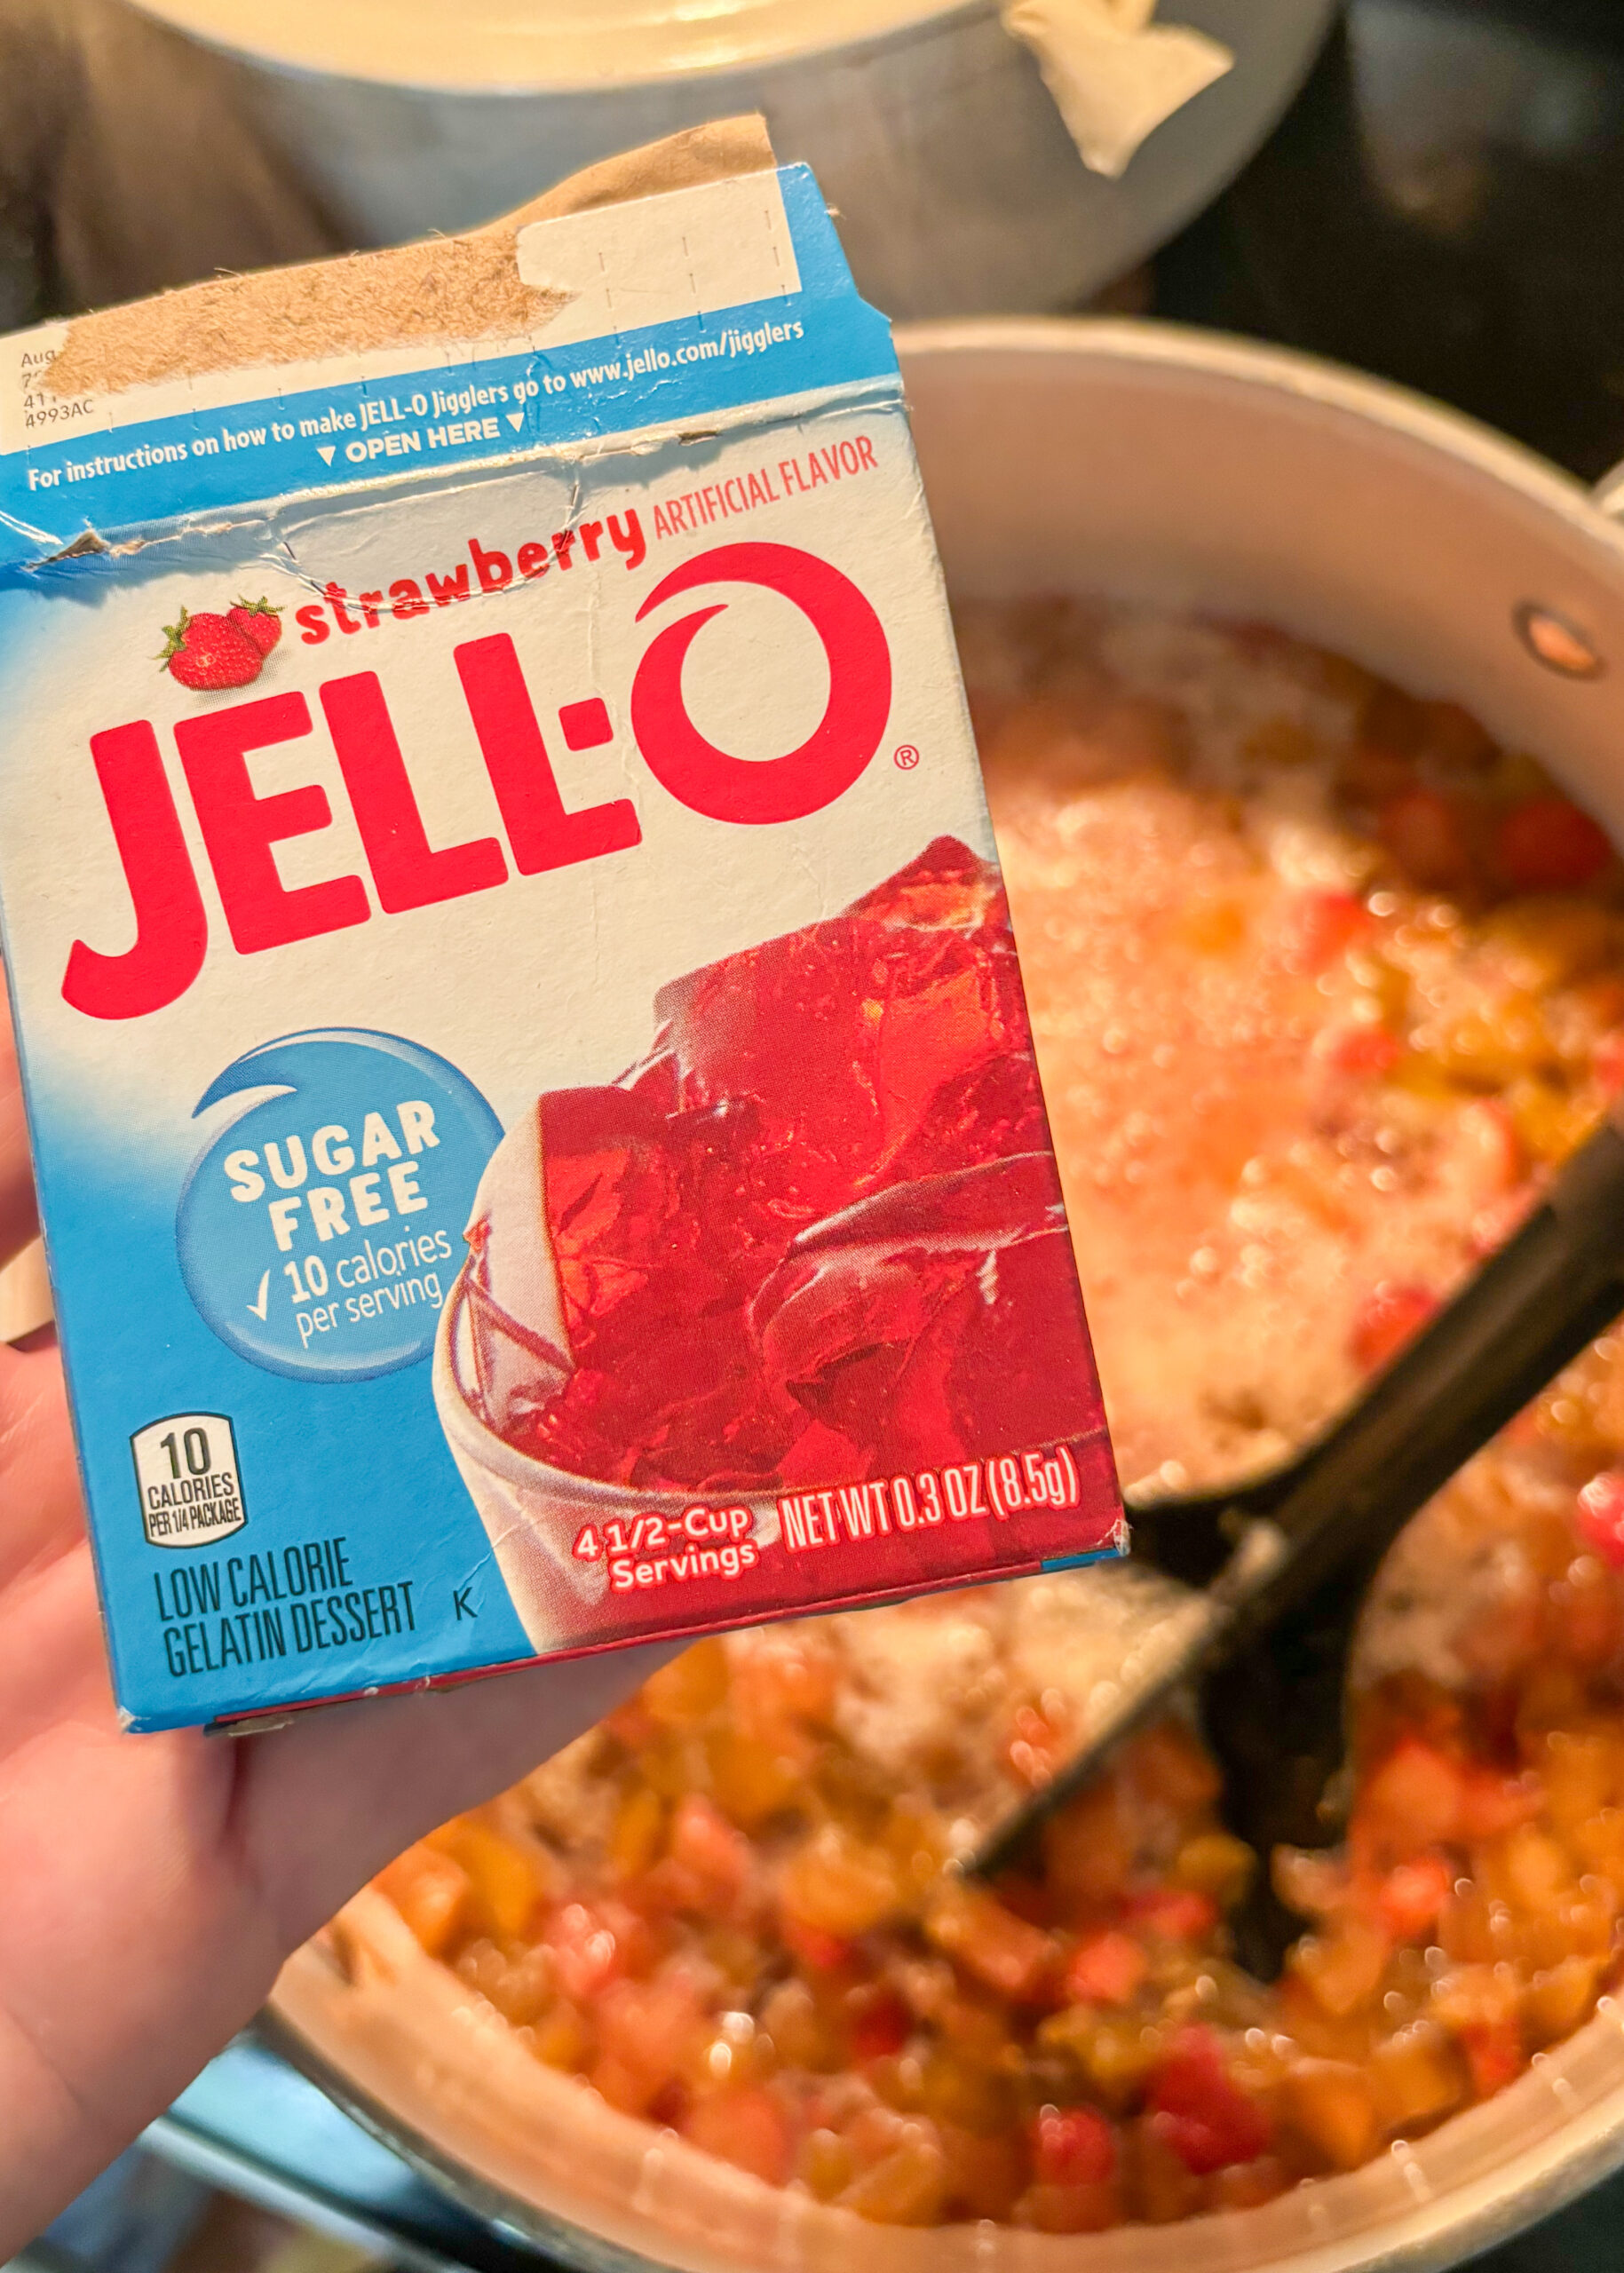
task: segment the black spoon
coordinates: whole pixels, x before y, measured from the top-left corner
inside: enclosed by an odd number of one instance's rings
[[[1384,1552],[1411,1517],[1624,1308],[1624,1103],[1562,1168],[1533,1213],[1322,1438],[1286,1467],[1236,1489],[1132,1507],[1134,1556],[1199,1590],[1151,1631],[1123,1667],[1114,1698],[1084,1744],[1045,1786],[998,1823],[960,1867],[986,1876],[1015,1862],[1044,1821],[1097,1772],[1111,1750],[1199,1682],[1203,1729],[1225,1772],[1224,1818],[1264,1856],[1277,1841],[1322,1846],[1338,1833],[1327,1791],[1343,1759],[1343,1693],[1350,1643],[1366,1589]],[[1299,1928],[1262,1885],[1235,1921],[1238,1950],[1253,1970],[1271,1978]]]

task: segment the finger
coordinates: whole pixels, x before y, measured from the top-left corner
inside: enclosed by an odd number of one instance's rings
[[[20,1073],[14,1047],[9,1004],[4,988],[0,986],[0,1267],[21,1250],[37,1232],[37,1213]]]
[[[245,1864],[257,1876],[290,1952],[392,1856],[448,1817],[487,1800],[595,1723],[683,1645],[673,1642],[606,1652],[588,1659],[532,1667],[448,1690],[329,1709],[305,1715],[287,1730],[234,1741],[246,1747],[235,1805]]]
[[[25,1575],[76,1545],[84,1534],[84,1517],[61,1364],[53,1336],[46,1334],[42,1347],[24,1350],[0,1344],[0,1594],[15,1587]]]

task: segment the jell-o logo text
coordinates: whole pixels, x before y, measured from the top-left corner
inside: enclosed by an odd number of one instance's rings
[[[437,848],[429,843],[396,727],[377,674],[367,671],[327,680],[316,690],[364,850],[377,910],[391,915],[630,849],[642,841],[638,814],[627,798],[566,810],[512,638],[496,633],[458,645],[452,657],[504,833]],[[883,740],[891,705],[891,669],[887,638],[874,607],[848,576],[809,551],[773,543],[743,543],[711,548],[666,575],[637,611],[638,622],[696,588],[727,583],[759,586],[784,597],[804,614],[826,651],[830,686],[822,720],[802,745],[774,759],[740,760],[713,745],[695,726],[684,702],[683,666],[696,634],[727,605],[717,599],[655,630],[634,670],[629,708],[632,734],[650,773],[684,807],[717,821],[758,826],[799,820],[832,804],[860,777]],[[255,954],[369,921],[375,910],[364,880],[353,873],[289,888],[278,875],[273,846],[332,825],[328,794],[315,782],[260,796],[252,787],[248,754],[308,736],[314,725],[306,696],[293,691],[221,707],[176,724],[176,746],[234,947]],[[90,747],[134,912],[135,943],[121,954],[75,941],[60,989],[70,1007],[100,1020],[139,1018],[176,1002],[200,975],[209,947],[209,920],[154,726],[141,719],[93,735]],[[565,747],[581,751],[613,740],[607,707],[598,696],[565,702],[556,713]]]

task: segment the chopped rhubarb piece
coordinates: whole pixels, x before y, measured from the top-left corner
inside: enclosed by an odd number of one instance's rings
[[[1065,1981],[1066,1995],[1073,2002],[1120,2005],[1129,2003],[1147,1977],[1150,1961],[1143,1947],[1132,1936],[1117,1929],[1107,1929],[1090,1936],[1076,1950],[1067,1966]]]
[[[725,1910],[743,1890],[750,1875],[754,1851],[749,1840],[723,1816],[709,1797],[689,1791],[679,1800],[673,1819],[670,1838],[670,1861],[693,1877],[709,1906]]]
[[[1325,1029],[1316,1047],[1316,1056],[1336,1072],[1351,1076],[1377,1078],[1390,1071],[1403,1055],[1403,1044],[1386,1027],[1363,1021],[1351,1021]]]
[[[1496,832],[1495,851],[1498,864],[1510,886],[1522,892],[1565,891],[1591,882],[1604,870],[1612,858],[1612,844],[1599,826],[1577,806],[1559,796],[1529,798],[1503,817]]]
[[[1011,1775],[1026,1787],[1036,1789],[1050,1781],[1066,1745],[1067,1730],[1041,1709],[1025,1704],[1017,1709],[1005,1756]]]
[[[1376,827],[1382,841],[1408,880],[1423,890],[1451,891],[1470,881],[1473,863],[1461,804],[1427,788],[1404,788],[1382,804]]]
[[[1355,1364],[1364,1372],[1375,1372],[1388,1364],[1438,1310],[1438,1298],[1425,1287],[1383,1281],[1372,1291],[1356,1315],[1351,1335],[1351,1352]]]
[[[1116,2135],[1111,2124],[1094,2110],[1081,2106],[1065,2108],[1045,2105],[1033,2120],[1029,2132],[1034,2176],[1040,2184],[1066,2187],[1096,2185],[1110,2180],[1115,2174],[1117,2160]]]
[[[1368,1842],[1396,1863],[1431,1846],[1449,1844],[1461,1837],[1467,1773],[1462,1764],[1417,1737],[1405,1736],[1367,1776],[1356,1801],[1351,1833],[1357,1851]]]
[[[689,2140],[704,2150],[773,2185],[783,2184],[790,2175],[792,2151],[788,2121],[778,2101],[764,2088],[748,2087],[700,2097],[689,2111],[683,2126]]]
[[[1525,2063],[1519,2029],[1514,2018],[1466,2025],[1457,2030],[1457,2039],[1465,2055],[1474,2093],[1480,2100],[1491,2097],[1516,2079]]]
[[[693,1983],[679,1976],[661,1981],[638,1982],[622,1979],[608,1985],[595,2008],[600,2055],[638,2082],[639,2107],[648,2104],[661,2089],[676,2079],[701,2041],[707,2025],[702,2002]]]
[[[422,1947],[432,1956],[440,1953],[458,1931],[469,1908],[472,1889],[467,1872],[456,1860],[420,1841],[386,1867],[376,1882],[397,1908]]]
[[[1612,1099],[1624,1090],[1624,1028],[1617,1028],[1603,1035],[1596,1045],[1591,1060],[1592,1077],[1603,1095]]]
[[[648,1932],[643,1922],[621,1904],[588,1905],[577,1902],[562,1905],[551,1919],[542,1938],[551,1952],[560,1988],[576,2004],[591,2004],[612,1982],[636,1969]]]
[[[850,2004],[848,2024],[852,2057],[860,2063],[899,2053],[913,2031],[915,2019],[907,2003],[893,1989],[882,1985],[856,1993]]]
[[[1021,2197],[1014,2213],[1017,2222],[1044,2233],[1063,2234],[1103,2231],[1120,2222],[1122,2214],[1120,2190],[1113,2182],[1087,2186],[1064,2187],[1035,2183]]]
[[[1399,1941],[1417,1940],[1435,1925],[1454,1885],[1455,1873],[1446,1857],[1434,1854],[1397,1865],[1381,1883],[1374,1897],[1378,1916],[1390,1936]]]
[[[1605,1469],[1592,1477],[1579,1493],[1574,1525],[1584,1546],[1612,1570],[1624,1570],[1624,1469]]]
[[[1147,1930],[1169,1939],[1194,1942],[1204,1938],[1215,1929],[1219,1917],[1218,1905],[1208,1895],[1194,1889],[1168,1887],[1157,1887],[1131,1896],[1125,1905],[1129,1918]]]
[[[976,1978],[1012,2001],[1029,2001],[1037,1996],[1050,1972],[1056,1951],[1051,1936],[1021,1919],[986,1889],[947,1879],[935,1889],[923,1921],[928,1938]]]
[[[1287,2079],[1285,2095],[1287,2111],[1293,2125],[1335,2168],[1351,2169],[1367,2158],[1376,2143],[1378,2119],[1371,2080],[1356,2064],[1332,2059],[1310,2058],[1301,2061]]]
[[[524,1932],[542,1891],[535,1862],[532,1856],[476,1818],[462,1818],[431,1835],[431,1844],[459,1864],[469,1882],[469,1915],[483,1931],[509,1941]]]
[[[1535,1778],[1504,1775],[1484,1766],[1469,1770],[1462,1779],[1459,1835],[1469,1844],[1494,1838],[1529,1821],[1540,1810],[1541,1796]]]
[[[1373,929],[1374,921],[1362,902],[1348,894],[1311,891],[1301,894],[1287,907],[1283,947],[1289,966],[1311,976],[1324,971],[1355,940]]]
[[[1153,2079],[1147,2100],[1153,2129],[1193,2174],[1205,2175],[1232,2164],[1251,2162],[1270,2144],[1271,2127],[1265,2112],[1234,2083],[1225,2069],[1221,2047],[1210,2030],[1199,2024],[1181,2030]]]
[[[851,1963],[853,1953],[852,1942],[820,1930],[785,1913],[780,1919],[779,1934],[786,1947],[811,1971],[820,1973],[836,1972]]]

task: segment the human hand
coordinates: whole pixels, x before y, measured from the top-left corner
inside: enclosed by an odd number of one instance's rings
[[[0,2263],[28,2239],[154,2117],[262,2003],[284,1958],[394,1854],[445,1818],[487,1798],[594,1723],[671,1651],[648,1648],[479,1681],[455,1690],[321,1709],[274,1733],[226,1739],[188,1730],[136,1737],[121,1731],[112,1698],[57,1348],[49,1332],[26,1350],[0,1345],[0,1842],[8,1880],[0,1913]],[[0,1264],[20,1251],[36,1230],[27,1143],[9,1020],[0,999]]]

